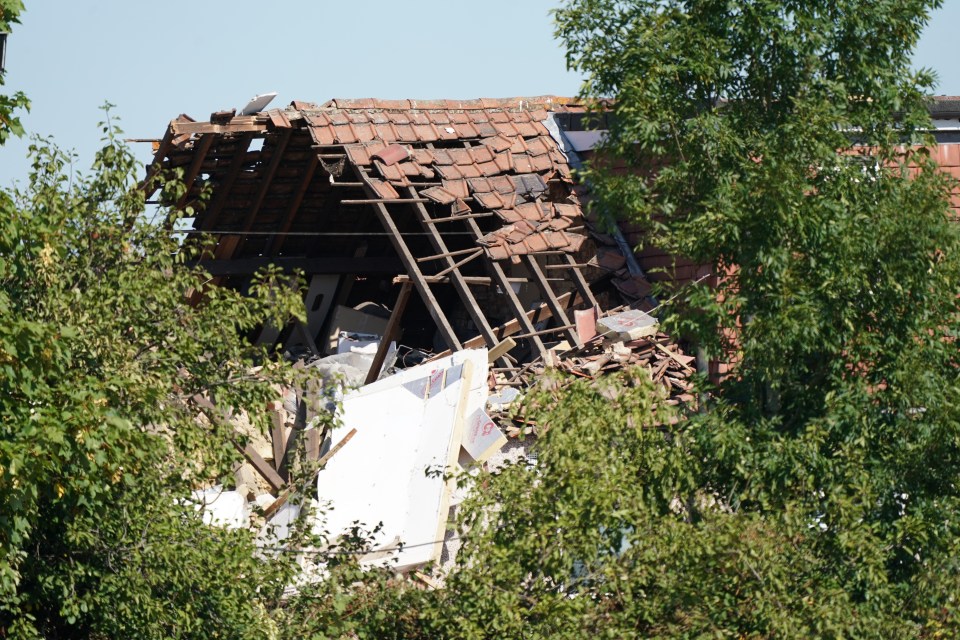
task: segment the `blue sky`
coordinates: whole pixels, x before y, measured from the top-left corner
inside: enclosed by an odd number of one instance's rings
[[[238,0],[226,3],[192,0],[99,0],[28,0],[26,13],[8,41],[6,91],[23,90],[33,102],[32,112],[22,119],[30,133],[53,136],[59,146],[78,151],[78,168],[88,167],[101,135],[95,124],[103,118],[98,106],[110,100],[128,138],[159,138],[170,119],[183,112],[202,120],[215,110],[243,106],[254,94],[276,91],[280,94],[272,106],[282,106],[294,99],[321,102],[334,97],[425,98],[464,98],[577,93],[580,78],[565,69],[564,52],[554,36],[549,10],[561,4],[556,0],[419,0],[410,3],[393,0],[319,0],[278,4]],[[935,69],[941,78],[938,93],[960,95],[960,71],[950,55],[960,17],[960,0],[950,0],[934,15],[915,56],[916,65]],[[13,141],[0,151],[0,187],[25,180],[28,171],[27,140]],[[144,162],[149,158],[149,144],[134,145]]]

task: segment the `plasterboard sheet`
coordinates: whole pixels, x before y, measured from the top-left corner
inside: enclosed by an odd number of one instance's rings
[[[439,554],[443,529],[447,518],[448,484],[442,472],[455,464],[467,411],[485,401],[486,350],[460,351],[442,360],[409,369],[348,394],[343,399],[341,417],[344,426],[334,433],[334,444],[351,429],[358,430],[352,440],[332,458],[316,480],[321,511],[314,530],[334,538],[359,524],[369,531],[382,522],[382,529],[373,537],[374,549],[394,550],[379,557],[388,559],[400,570],[435,560]],[[406,546],[396,549],[401,541]]]

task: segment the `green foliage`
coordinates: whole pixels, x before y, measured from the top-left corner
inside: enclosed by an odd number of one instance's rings
[[[291,562],[264,562],[256,558],[251,533],[206,527],[186,499],[197,485],[230,476],[238,455],[231,442],[235,435],[223,420],[198,419],[197,393],[212,398],[218,406],[243,409],[259,420],[274,394],[268,382],[289,377],[286,369],[249,344],[244,336],[266,318],[288,317],[301,301],[277,273],[266,273],[249,298],[225,288],[209,288],[209,275],[184,263],[201,248],[181,247],[165,227],[147,221],[142,190],[136,189],[134,157],[117,139],[118,129],[104,122],[104,144],[88,174],[76,173],[71,158],[42,140],[31,147],[33,166],[29,187],[24,192],[0,194],[0,628],[8,637],[263,637],[263,627],[292,571]]]
[[[11,96],[0,94],[0,147],[4,144],[11,134],[19,137],[24,134],[24,129],[16,112],[20,109],[29,110],[30,102],[22,92],[17,92]],[[0,0],[0,33],[9,33],[13,24],[19,23],[19,16],[23,10],[23,4],[21,0]],[[5,72],[0,71],[0,86],[3,86]]]

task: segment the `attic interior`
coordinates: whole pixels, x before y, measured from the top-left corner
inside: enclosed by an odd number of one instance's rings
[[[322,105],[294,102],[289,107],[246,115],[225,112],[212,114],[209,122],[197,122],[184,115],[170,122],[143,184],[152,196],[152,174],[176,172],[188,188],[176,201],[160,199],[162,204],[198,211],[186,232],[193,242],[203,235],[217,240],[201,261],[216,285],[246,290],[255,271],[270,264],[305,273],[307,326],[265,327],[251,338],[299,356],[336,354],[340,332],[387,334],[401,346],[398,364],[408,365],[442,351],[481,346],[497,348],[502,371],[545,357],[558,344],[561,351],[584,346],[576,311],[602,315],[630,305],[647,310],[653,303],[643,274],[628,264],[626,242],[599,231],[580,209],[581,188],[572,180],[577,151],[562,130],[585,127],[582,107],[552,96],[530,99],[427,101],[334,100]]]

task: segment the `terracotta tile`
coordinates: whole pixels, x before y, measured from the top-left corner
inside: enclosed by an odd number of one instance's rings
[[[410,109],[411,105],[409,100],[387,100],[381,99],[375,101],[375,107],[383,109],[404,110]]]
[[[419,124],[429,124],[429,119],[425,112],[419,111],[411,110],[406,112],[406,116],[408,117],[410,124],[416,125]]]
[[[435,125],[436,130],[437,130],[441,140],[459,140],[461,137],[454,126],[450,124],[445,125]]]
[[[478,166],[472,163],[465,165],[456,165],[461,174],[465,178],[472,178],[479,177],[483,175]]]
[[[618,250],[602,247],[597,251],[597,262],[600,268],[609,271],[616,271],[622,268],[626,265],[626,259]]]
[[[467,180],[467,183],[471,192],[476,193],[486,193],[494,191],[493,186],[487,178],[484,177],[480,178],[474,178]]]
[[[524,137],[534,137],[540,135],[539,129],[531,122],[518,122],[513,124],[519,134]]]
[[[344,109],[361,109],[376,108],[376,100],[372,98],[346,99],[337,98],[335,101],[338,107]]]
[[[387,180],[394,182],[405,182],[406,179],[401,168],[396,165],[386,165],[379,161],[374,160],[374,165],[381,176]]]
[[[418,165],[420,169],[420,175],[423,179],[428,180],[433,180],[436,178],[436,174],[434,170],[430,167],[426,165]]]
[[[474,162],[478,163],[478,164],[492,161],[494,155],[490,148],[484,145],[469,148],[468,151]]]
[[[516,244],[522,242],[529,236],[530,236],[530,232],[523,231],[516,227],[514,230],[506,234],[505,238],[509,244]]]
[[[548,250],[551,248],[550,244],[544,234],[536,233],[529,236],[525,239],[525,244],[529,253],[537,253]]]
[[[518,131],[514,124],[509,122],[504,122],[502,123],[493,123],[494,129],[499,133],[503,135],[510,136],[514,136],[518,135]]]
[[[369,179],[370,185],[380,198],[387,199],[394,199],[399,198],[399,195],[395,188],[390,184],[386,182],[373,178]]]
[[[378,125],[389,123],[390,121],[385,112],[381,111],[372,111],[367,113],[370,120],[373,124]]]
[[[512,119],[508,113],[501,111],[488,111],[489,119],[491,123],[505,123],[510,121]]]
[[[525,154],[512,153],[512,161],[516,171],[519,173],[531,173],[535,171],[530,157]]]
[[[570,253],[575,253],[579,252],[587,237],[581,234],[565,232],[560,232],[564,234],[569,243],[569,244],[564,250]]]
[[[554,231],[560,231],[569,227],[572,226],[572,222],[569,218],[557,217],[550,220],[546,225],[550,229]]]
[[[570,242],[565,233],[561,231],[556,232],[547,232],[543,234],[544,238],[552,249],[562,249],[569,246]]]
[[[503,195],[514,193],[515,189],[514,184],[511,179],[505,176],[498,176],[489,179],[489,184],[493,190]]]
[[[376,139],[377,135],[374,127],[375,126],[369,123],[359,123],[352,126],[358,141],[363,142],[368,142]]]
[[[468,99],[464,100],[444,100],[446,110],[447,109],[456,110],[473,109],[477,109],[481,108],[480,101],[475,99]]]
[[[531,119],[530,113],[526,111],[516,111],[508,114],[512,122],[517,123],[529,123]]]
[[[508,259],[512,255],[507,249],[505,245],[495,245],[484,248],[489,258],[496,261]]]
[[[435,109],[446,109],[446,100],[437,100],[431,99],[429,100],[415,100],[411,101],[414,108],[426,110]]]
[[[641,276],[637,276],[631,277],[629,276],[625,278],[613,278],[613,285],[622,293],[628,297],[637,299],[648,296],[651,290],[651,285],[646,279]]]
[[[581,211],[579,206],[572,204],[555,203],[555,208],[557,215],[568,218],[575,218],[581,216]]]
[[[318,112],[305,116],[307,123],[311,126],[325,126],[331,124],[329,119],[326,114],[322,112]]]
[[[518,216],[526,220],[533,222],[539,222],[542,217],[542,212],[539,206],[535,203],[524,203],[522,204],[517,204],[514,209]]]
[[[547,111],[541,108],[539,108],[529,112],[530,118],[533,121],[543,121],[547,119],[548,115]]]
[[[429,120],[434,124],[439,126],[442,125],[447,125],[451,123],[450,117],[447,111],[438,111],[430,112],[426,114]]]
[[[346,113],[341,111],[331,111],[327,112],[327,116],[332,124],[337,125],[342,125],[347,124],[350,122],[348,117]]]
[[[467,182],[464,180],[442,180],[442,187],[458,197],[465,198],[469,196],[469,191]]]
[[[396,132],[398,141],[407,142],[414,142],[418,141],[416,133],[412,125],[394,122],[393,127]]]
[[[338,143],[343,144],[354,143],[359,141],[350,124],[346,124],[344,125],[334,125],[333,128],[334,137]]]
[[[490,209],[490,210],[502,208],[503,204],[498,194],[491,192],[481,192],[474,195],[475,199],[486,209]]]
[[[547,191],[547,185],[538,173],[532,173],[511,176],[509,179],[514,190],[518,193],[526,197],[536,198]]]
[[[418,163],[411,161],[406,161],[404,162],[397,163],[397,165],[406,177],[414,177],[416,178],[421,177],[421,171],[420,166]]]
[[[498,131],[491,123],[488,123],[475,123],[476,128],[480,137],[491,137],[497,135]]]
[[[442,165],[450,165],[455,164],[455,160],[451,156],[448,150],[444,149],[433,149],[432,152],[434,159],[435,164]]]
[[[371,122],[367,113],[363,111],[349,111],[351,112],[346,112],[346,114],[348,121],[354,124],[365,123]]]
[[[369,154],[367,148],[362,145],[349,145],[344,148],[349,159],[353,164],[361,166],[367,166],[371,164],[371,159]]]
[[[441,165],[439,164],[434,167],[436,172],[445,180],[456,180],[464,177],[457,167],[456,165]]]
[[[484,108],[489,109],[494,109],[499,108],[503,105],[501,99],[493,98],[486,98],[480,97],[479,101]]]
[[[487,112],[482,110],[473,110],[465,112],[470,120],[471,123],[476,124],[486,123],[489,122],[489,116]]]
[[[512,153],[527,153],[527,146],[524,139],[521,137],[513,137],[509,139],[513,142],[512,143],[510,149]]]
[[[467,123],[462,124],[458,123],[453,123],[451,126],[453,127],[456,133],[459,138],[475,138],[479,137],[479,133],[477,129],[473,124]]]
[[[554,166],[553,160],[552,160],[549,155],[534,156],[527,156],[530,160],[534,171],[540,172],[552,170]]]
[[[534,127],[538,134],[539,135],[550,135],[550,132],[542,122],[539,121],[531,123]]]
[[[407,125],[411,124],[410,116],[408,111],[403,111],[401,112],[387,112],[386,115],[391,122],[396,125]]]
[[[378,139],[388,143],[395,142],[398,138],[396,132],[391,124],[389,122],[384,124],[375,124],[374,127]]]
[[[389,166],[405,160],[411,156],[409,148],[398,144],[390,144],[372,156],[384,164]]]
[[[468,204],[464,200],[457,198],[454,203],[451,210],[453,215],[461,215],[465,214],[472,213],[472,210]]]
[[[366,149],[368,154],[372,156],[384,150],[388,145],[383,143],[382,141],[377,140],[375,141],[368,142],[363,145]]]
[[[478,163],[475,165],[483,176],[495,176],[501,173],[501,170],[497,164],[493,162],[488,162],[486,163]]]
[[[457,198],[457,196],[449,191],[441,187],[432,187],[419,192],[421,195],[443,205],[448,205],[453,203]]]
[[[438,140],[440,137],[436,129],[433,125],[428,123],[429,124],[414,124],[413,127],[418,140],[425,142],[432,142]]]
[[[448,116],[451,123],[456,124],[465,124],[470,122],[470,120],[466,113],[462,112],[455,112],[448,112]]]
[[[335,142],[333,131],[331,126],[324,126],[322,127],[310,127],[309,131],[315,143],[319,145],[333,145]]]
[[[502,220],[507,223],[515,223],[523,220],[523,217],[514,210],[510,209],[500,209],[493,212]]]
[[[481,143],[492,148],[495,151],[499,153],[511,148],[513,143],[511,139],[508,139],[502,136],[496,135],[498,136],[489,137],[482,140]]]
[[[503,202],[503,209],[513,209],[517,203],[517,195],[514,193],[509,193],[505,194],[499,194],[502,202]],[[520,205],[524,202],[520,201]]]
[[[411,154],[415,161],[422,165],[430,165],[434,163],[434,155],[429,149],[412,149]]]
[[[539,137],[525,140],[529,154],[535,156],[546,154],[553,150],[553,146],[547,144],[543,137]]]
[[[464,165],[473,164],[473,160],[467,149],[455,148],[447,149],[449,155],[457,165]]]
[[[515,171],[516,167],[512,155],[508,152],[503,152],[501,153],[497,153],[494,160],[500,172],[507,173]]]

